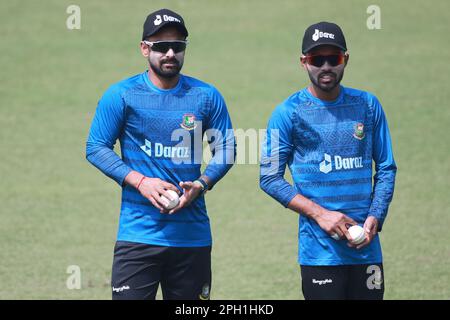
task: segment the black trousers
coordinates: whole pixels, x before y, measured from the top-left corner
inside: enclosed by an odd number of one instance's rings
[[[117,241],[114,250],[114,258],[112,270],[112,300],[140,300],[147,299],[154,300],[160,284],[164,300],[190,300],[209,299],[211,284],[211,247],[168,247],[121,241]]]
[[[301,265],[302,289],[305,300],[382,300],[384,295],[384,273],[382,264],[365,264],[363,265],[320,266],[305,266]]]

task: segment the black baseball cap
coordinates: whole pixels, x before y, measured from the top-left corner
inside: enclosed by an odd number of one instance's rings
[[[321,45],[330,45],[335,46],[343,50],[343,51],[347,51],[346,41],[343,33],[341,29],[338,25],[334,23],[326,22],[323,21],[312,25],[307,28],[304,35],[302,43],[302,53],[304,54],[308,52],[314,48]]]
[[[142,40],[144,40],[150,36],[156,33],[163,28],[169,25],[176,27],[186,38],[188,36],[188,32],[185,26],[183,18],[178,14],[168,9],[160,9],[148,15],[144,23]]]

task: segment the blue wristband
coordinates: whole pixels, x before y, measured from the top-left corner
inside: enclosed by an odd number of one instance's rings
[[[192,183],[194,183],[198,184],[202,186],[202,194],[205,194],[208,190],[208,185],[203,179],[199,178]]]

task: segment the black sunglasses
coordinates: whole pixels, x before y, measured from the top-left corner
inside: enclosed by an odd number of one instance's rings
[[[183,40],[168,40],[166,41],[157,41],[153,42],[147,41],[142,41],[146,44],[154,51],[162,53],[167,53],[171,48],[176,54],[185,50],[187,45],[187,41]]]
[[[344,63],[345,61],[345,55],[341,53],[342,54],[321,55],[306,55],[305,58],[306,63],[307,63],[316,67],[320,67],[324,65],[326,61],[327,62],[332,66],[334,67]]]

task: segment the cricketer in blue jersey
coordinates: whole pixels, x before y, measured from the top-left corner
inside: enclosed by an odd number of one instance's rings
[[[149,62],[149,70],[112,85],[99,101],[87,141],[86,155],[90,162],[122,187],[122,201],[112,274],[112,285],[113,299],[154,299],[160,283],[164,299],[209,299],[211,276],[210,255],[212,240],[209,220],[205,204],[204,194],[224,176],[233,164],[235,156],[235,143],[231,122],[224,99],[214,87],[199,80],[180,74],[184,59],[188,32],[181,16],[167,9],[161,9],[150,14],[145,21],[141,47],[142,54]],[[203,135],[208,137],[213,157],[201,174]],[[178,197],[171,195],[169,190],[175,191],[180,196],[178,205],[173,208],[168,207],[168,200],[173,200],[175,205]],[[121,156],[113,152],[116,140],[120,140]]]
[[[333,23],[321,22],[308,27],[303,37],[301,63],[312,81],[309,86],[293,94],[275,109],[268,123],[266,139],[262,149],[260,185],[263,190],[284,206],[300,214],[298,238],[299,244],[298,259],[301,269],[303,293],[306,299],[382,299],[384,292],[382,254],[378,232],[380,231],[388,213],[388,208],[393,196],[396,169],[388,126],[381,104],[375,96],[367,92],[340,85],[349,57],[344,36],[340,27]],[[356,244],[346,228],[357,224],[364,228],[364,242]],[[294,185],[289,184],[284,178],[286,165],[290,170]],[[373,163],[376,172],[373,176]]]

